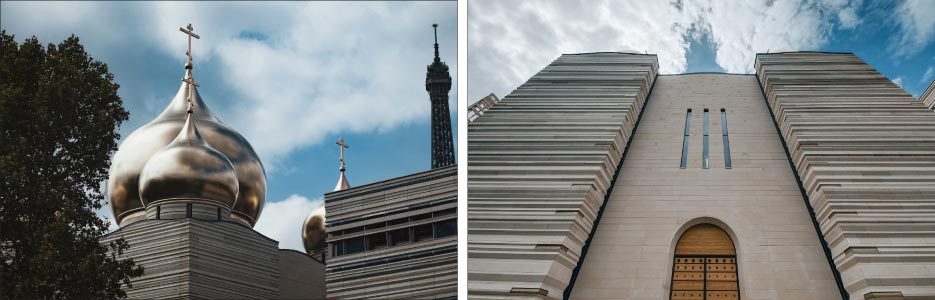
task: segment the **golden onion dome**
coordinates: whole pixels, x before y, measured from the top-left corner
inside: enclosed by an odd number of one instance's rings
[[[314,251],[326,248],[325,209],[323,206],[312,211],[308,216],[303,225],[302,238],[304,247],[307,253],[311,254]]]
[[[165,110],[152,121],[131,133],[122,143],[113,158],[109,176],[107,193],[113,213],[119,226],[124,224],[124,220],[135,220],[144,214],[144,207],[139,194],[139,183],[140,173],[150,158],[176,138],[186,121],[188,102],[186,98],[186,83],[182,83],[178,92]],[[197,122],[201,135],[206,142],[229,159],[236,171],[239,188],[237,200],[232,210],[232,218],[253,226],[260,215],[266,199],[266,174],[262,164],[248,141],[213,115],[201,98],[196,87],[192,87],[193,120]]]
[[[211,201],[229,208],[234,207],[236,202],[239,188],[237,175],[233,166],[226,156],[213,148],[204,141],[195,124],[190,114],[178,136],[168,145],[153,155],[143,168],[140,174],[139,187],[139,195],[144,207],[163,200],[184,199],[193,199]]]

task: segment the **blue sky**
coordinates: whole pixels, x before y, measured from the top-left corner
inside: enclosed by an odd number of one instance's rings
[[[202,38],[193,42],[194,70],[202,97],[215,114],[249,140],[266,167],[268,186],[267,203],[255,229],[281,242],[280,247],[301,249],[300,229],[306,215],[319,204],[323,194],[332,190],[338,178],[338,149],[334,142],[343,135],[350,147],[347,152],[347,177],[354,186],[430,169],[430,102],[424,86],[426,67],[434,59],[432,23],[439,23],[439,40],[442,60],[447,62],[453,79],[457,85],[457,8],[455,2],[390,3],[386,2],[344,3],[308,2],[189,2],[0,2],[0,26],[19,41],[35,34],[42,43],[57,43],[75,33],[91,56],[108,64],[131,118],[119,130],[124,137],[158,115],[168,104],[180,86],[188,38],[177,29],[191,22]],[[450,92],[451,125],[456,128],[457,87]],[[112,218],[108,207],[99,215]]]
[[[661,73],[713,72],[752,73],[755,53],[785,50],[852,52],[916,97],[932,82],[935,72],[935,3],[929,0],[892,1],[874,0],[759,0],[737,1],[711,0],[649,1],[574,0],[562,1],[527,0],[517,4],[491,0],[473,0],[468,3],[468,102],[474,102],[492,92],[503,97],[563,53],[633,50],[658,54]]]

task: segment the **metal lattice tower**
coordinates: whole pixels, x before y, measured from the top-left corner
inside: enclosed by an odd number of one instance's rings
[[[455,164],[454,152],[451,128],[451,123],[448,102],[449,99],[448,94],[451,88],[451,78],[446,64],[440,60],[437,39],[437,24],[433,24],[435,31],[435,54],[433,63],[427,66],[426,85],[426,89],[429,94],[432,107],[431,116],[432,116],[431,141],[431,164],[433,169],[447,166]]]

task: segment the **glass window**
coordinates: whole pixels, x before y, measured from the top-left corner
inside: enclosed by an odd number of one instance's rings
[[[703,159],[702,161],[703,165],[703,169],[709,169],[709,137],[708,114],[708,110],[706,107],[703,111],[703,118],[704,122],[703,129]]]
[[[380,223],[369,224],[363,227],[367,230],[382,228],[386,227],[386,222],[378,222]]]
[[[398,225],[400,224],[404,224],[408,222],[408,218],[398,218],[400,219],[396,219],[388,221],[388,226]]]
[[[376,233],[368,235],[366,237],[368,248],[368,250],[374,250],[383,249],[388,247],[387,240],[387,235],[384,231],[379,233]]]
[[[722,133],[723,143],[724,147],[725,167],[727,170],[732,168],[730,153],[729,140],[728,133],[726,116],[726,112],[724,108],[721,109]]]
[[[352,254],[361,252],[365,251],[365,237],[356,237],[349,239],[345,240],[345,254]]]
[[[411,241],[410,232],[410,228],[399,228],[399,229],[388,231],[389,241],[389,246],[400,246],[409,244]]]
[[[414,242],[420,242],[429,240],[433,239],[434,234],[433,233],[433,224],[424,224],[412,227],[413,232]]]
[[[424,213],[426,214],[415,215],[411,217],[410,218],[411,221],[416,221],[421,220],[428,219],[432,217],[432,213]]]
[[[685,126],[683,137],[683,143],[681,159],[680,168],[684,170],[687,166],[687,154],[689,145],[690,127],[691,114],[692,110],[689,108],[686,115]]]
[[[456,219],[452,219],[444,221],[435,223],[435,227],[436,237],[439,238],[456,235],[457,233],[457,224]]]
[[[334,256],[339,256],[344,255],[344,242],[343,241],[339,241],[331,243],[333,247],[331,252],[333,257]]]
[[[446,215],[455,214],[457,213],[457,209],[455,208],[450,208],[448,209],[447,209],[439,211],[433,213],[434,216],[442,216]]]

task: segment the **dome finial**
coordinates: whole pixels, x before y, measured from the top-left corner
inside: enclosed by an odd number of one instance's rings
[[[345,176],[345,172],[346,168],[345,169],[344,149],[349,148],[349,145],[346,144],[342,136],[336,143],[339,147],[340,151],[340,175],[339,180],[334,190],[334,191],[338,191],[350,188],[349,184]]]

